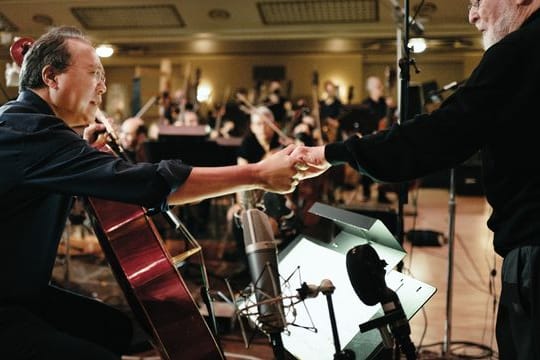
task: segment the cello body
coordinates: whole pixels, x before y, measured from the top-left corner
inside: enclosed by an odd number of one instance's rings
[[[116,278],[135,316],[153,339],[154,345],[163,359],[171,360],[190,359],[223,359],[221,349],[200,312],[185,283],[164,246],[156,227],[140,206],[89,197],[87,209],[96,234]]]

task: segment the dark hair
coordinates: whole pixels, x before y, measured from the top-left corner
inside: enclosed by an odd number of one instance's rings
[[[47,65],[51,65],[58,73],[62,73],[71,63],[71,55],[66,44],[66,39],[78,39],[88,43],[91,43],[80,30],[74,27],[62,26],[50,30],[34,42],[24,57],[20,75],[19,86],[19,90],[44,88],[46,86],[42,78],[42,70]]]
[[[146,137],[148,133],[148,128],[143,124],[138,126],[135,133],[137,137],[138,136],[144,134]]]

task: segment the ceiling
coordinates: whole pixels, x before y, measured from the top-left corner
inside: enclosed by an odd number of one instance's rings
[[[378,52],[395,51],[396,25],[403,23],[397,19],[402,12],[403,0],[192,0],[188,1],[158,0],[77,0],[63,1],[25,0],[0,0],[0,28],[2,37],[1,56],[7,56],[11,36],[22,36],[37,37],[51,26],[62,25],[73,25],[81,28],[97,43],[107,42],[115,46],[120,56],[145,55],[158,57],[191,54],[290,53],[329,52],[353,53],[365,51]],[[467,20],[467,0],[426,0],[418,13],[417,20],[424,28],[424,35],[433,51],[460,51],[464,49],[478,50],[480,46],[479,36]],[[410,0],[410,14],[414,14],[421,0]]]

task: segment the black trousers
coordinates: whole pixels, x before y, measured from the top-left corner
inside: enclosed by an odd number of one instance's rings
[[[523,246],[513,250],[505,256],[502,267],[502,288],[498,311],[496,333],[500,360],[540,360],[540,246]]]
[[[13,360],[32,359],[45,359],[118,360],[128,348],[131,341],[132,331],[132,323],[128,316],[113,308],[98,301],[75,294],[55,287],[51,286],[40,294],[39,298],[4,302],[0,306],[0,358]]]

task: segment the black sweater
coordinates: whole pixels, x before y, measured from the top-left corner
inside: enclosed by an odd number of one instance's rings
[[[481,149],[482,153],[485,193],[488,201],[494,210],[487,224],[494,233],[494,245],[496,252],[503,256],[515,247],[522,245],[540,245],[540,145],[539,135],[535,130],[540,117],[536,101],[540,101],[540,11],[536,11],[518,30],[511,33],[486,51],[481,61],[464,86],[460,88],[441,105],[440,109],[428,115],[420,115],[411,120],[374,135],[361,138],[353,137],[342,143],[328,144],[325,149],[326,158],[332,163],[347,162],[359,170],[381,181],[390,182],[399,182],[424,176],[432,172],[458,165]]]

